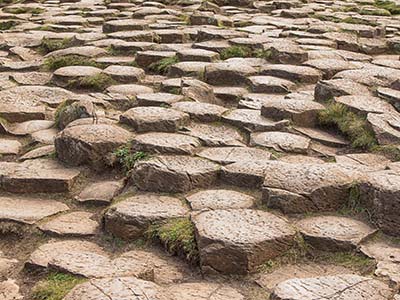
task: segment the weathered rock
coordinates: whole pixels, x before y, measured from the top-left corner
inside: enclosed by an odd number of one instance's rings
[[[317,123],[318,112],[324,109],[324,106],[317,102],[305,100],[279,99],[268,99],[263,102],[261,109],[261,115],[267,118],[270,118],[274,120],[278,120],[287,119],[292,120],[294,124],[301,126],[312,127]]]
[[[184,97],[180,95],[171,94],[167,93],[151,93],[147,94],[138,94],[136,98],[137,104],[139,106],[153,106],[166,105],[170,105],[176,102],[182,101]]]
[[[382,282],[371,278],[354,275],[345,274],[341,275],[299,279],[291,279],[278,284],[275,288],[271,296],[272,299],[281,300],[301,300],[322,299],[320,300],[331,299],[346,300],[355,299],[359,300],[366,299],[372,299],[381,300],[388,299],[392,292],[387,285]]]
[[[0,177],[2,178],[0,188],[5,191],[16,193],[59,193],[71,191],[70,190],[80,174],[79,169],[66,168],[53,160],[47,159],[37,159],[33,160],[28,160],[21,163],[5,162],[0,162]]]
[[[187,125],[189,121],[189,115],[185,113],[175,110],[166,108],[158,107],[137,107],[129,110],[120,116],[120,122],[128,125],[133,127],[134,130],[138,132],[155,131],[170,132],[174,132],[183,126]]]
[[[197,147],[201,145],[199,140],[193,137],[181,134],[169,133],[155,132],[145,133],[146,134],[137,135],[132,141],[132,149],[137,151],[141,151],[149,153],[164,154],[186,154],[190,155],[194,153]]]
[[[267,260],[275,257],[290,248],[296,231],[291,227],[287,221],[270,213],[261,211],[246,209],[239,209],[237,210],[215,210],[203,212],[193,217],[193,221],[196,229],[196,237],[200,253],[201,269],[205,272],[220,272],[226,274],[245,274],[254,270],[261,264]],[[232,226],[233,222],[237,226]]]
[[[20,293],[20,287],[16,284],[15,280],[8,279],[8,280],[0,282],[0,295],[1,299],[6,300],[21,300],[25,297]]]
[[[70,87],[68,86],[80,87],[80,84],[83,79],[86,78],[98,75],[103,71],[99,68],[88,66],[66,66],[68,67],[63,67],[56,70],[53,74],[53,82],[57,85],[63,87]]]
[[[224,125],[219,125],[194,123],[182,129],[182,133],[184,133],[197,138],[206,146],[244,146],[244,138],[239,131],[231,127]]]
[[[277,151],[289,152],[300,153],[307,153],[310,145],[310,139],[302,136],[290,133],[282,132],[272,131],[270,132],[252,133],[250,139],[250,145],[263,147],[275,149],[273,150]]]
[[[247,79],[252,92],[257,93],[287,93],[295,88],[295,84],[291,81],[276,77],[270,76],[251,76]]]
[[[208,103],[202,103],[190,101],[184,101],[172,104],[172,108],[189,114],[192,119],[199,122],[212,122],[219,121],[223,113],[228,110],[222,106],[217,105]]]
[[[94,214],[80,211],[62,215],[40,225],[39,226],[40,230],[51,235],[66,236],[88,236],[95,235],[99,224],[95,221],[91,219]]]
[[[0,139],[0,155],[17,155],[20,151],[22,147],[22,145],[19,141],[15,140],[7,139]]]
[[[385,277],[390,279],[393,283],[398,284],[400,283],[400,249],[397,245],[392,245],[382,241],[372,241],[366,244],[360,246],[360,251],[369,257],[375,259],[377,262],[375,273],[375,275]]]
[[[1,208],[0,211],[0,221],[8,221],[31,225],[42,219],[67,210],[70,208],[63,203],[52,200],[46,200],[37,198],[19,197],[0,197]]]
[[[380,171],[371,173],[367,176],[366,180],[362,181],[359,186],[360,192],[360,200],[362,204],[366,206],[371,215],[371,217],[379,228],[386,233],[396,236],[400,234],[400,227],[399,229],[400,220],[399,215],[396,213],[400,205],[400,188],[399,190],[400,177],[396,173],[388,171]]]
[[[372,235],[376,231],[364,223],[350,218],[333,216],[318,216],[304,219],[296,223],[296,225],[307,242],[311,244],[315,248],[327,251],[348,251],[357,248],[359,244]]]
[[[84,99],[77,102],[75,102],[69,105],[67,104],[59,109],[56,113],[57,125],[60,129],[64,129],[68,124],[78,119],[87,118],[93,117],[95,113],[95,107],[92,101]],[[93,122],[95,121],[93,118]]]
[[[205,188],[213,184],[217,178],[219,171],[219,165],[204,159],[198,157],[178,156],[160,156],[138,162],[132,171],[132,178],[134,183],[140,190],[158,192],[169,192],[173,193],[189,191],[195,188]]]
[[[397,113],[387,113],[383,114],[369,113],[367,116],[367,120],[375,134],[375,136],[379,144],[383,145],[398,144],[400,141],[400,129],[399,125],[400,119],[400,115]]]
[[[104,204],[108,204],[112,201],[115,196],[117,196],[123,187],[123,182],[119,181],[98,181],[100,182],[95,182],[85,187],[81,192],[75,199],[80,202],[85,203]]]
[[[367,87],[351,80],[339,79],[332,79],[330,80],[325,80],[319,81],[315,87],[315,99],[322,102],[327,101],[335,97],[347,95],[371,95]]]
[[[130,132],[114,125],[98,124],[94,124],[92,125],[83,125],[70,127],[63,130],[55,139],[55,146],[58,159],[70,165],[77,166],[84,164],[88,164],[99,171],[107,165],[106,156],[111,153],[119,147],[126,144],[130,140],[131,136]]]
[[[261,149],[249,147],[215,147],[211,148],[206,148],[197,153],[198,156],[211,160],[224,165],[231,163],[242,161],[262,161],[270,159],[271,153],[267,151]]]
[[[270,161],[266,167],[267,170],[263,188],[263,200],[269,207],[280,209],[286,213],[302,213],[312,211],[330,211],[338,209],[348,201],[351,186],[354,181],[361,180],[364,176],[363,169],[352,166],[331,164],[289,164],[282,162],[278,162]]]
[[[274,64],[270,65],[262,66],[260,73],[261,75],[265,75],[278,77],[286,79],[294,82],[307,83],[317,83],[322,77],[322,73],[316,69],[307,66],[285,65]]]
[[[204,190],[185,197],[190,206],[194,210],[203,210],[208,209],[212,210],[221,209],[230,209],[251,208],[255,202],[255,198],[246,194],[232,190],[216,189],[212,189],[208,190]]]
[[[256,73],[256,69],[248,65],[243,63],[239,64],[235,63],[228,63],[224,62],[222,63],[217,63],[211,64],[205,68],[205,72],[206,82],[210,84],[217,85],[229,85],[238,86],[243,85],[246,81],[248,76],[254,75]]]
[[[133,196],[117,203],[108,209],[104,216],[104,226],[106,231],[122,239],[135,239],[141,237],[152,223],[163,221],[169,218],[174,218],[183,217],[188,213],[188,209],[183,205],[180,199],[172,197],[152,195],[145,195]]]
[[[114,277],[116,278],[94,279],[76,286],[72,291],[68,293],[64,300],[94,299],[101,300],[109,300],[130,299],[139,300],[143,299],[156,300],[167,300],[171,298],[165,293],[161,287],[151,282],[138,279],[134,277]]]
[[[244,296],[235,289],[221,284],[211,283],[202,283],[184,283],[177,285],[171,286],[168,290],[171,294],[173,300],[198,300],[202,299],[219,300],[245,300]]]

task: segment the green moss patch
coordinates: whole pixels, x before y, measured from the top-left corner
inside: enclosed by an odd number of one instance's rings
[[[78,284],[83,283],[85,279],[71,275],[62,273],[50,273],[45,279],[41,281],[34,287],[33,292],[33,296],[32,296],[34,300],[62,300],[67,294],[71,290]]]
[[[189,261],[193,263],[198,263],[199,255],[195,238],[195,232],[194,225],[189,218],[178,218],[176,219],[172,219],[162,223],[150,226],[146,233],[147,238],[160,241],[164,245],[168,252],[174,255],[183,256]]]
[[[66,66],[86,66],[101,67],[101,65],[90,59],[89,58],[77,55],[66,55],[68,56],[56,57],[50,57],[45,60],[44,65],[45,69],[51,71],[53,71]]]
[[[164,74],[168,73],[169,70],[172,65],[179,62],[177,56],[173,56],[175,57],[170,57],[162,59],[149,65],[149,70],[159,74]]]

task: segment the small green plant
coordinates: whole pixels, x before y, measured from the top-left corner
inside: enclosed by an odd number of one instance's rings
[[[193,263],[198,263],[199,256],[195,236],[194,224],[190,220],[189,218],[178,218],[176,219],[171,219],[165,222],[159,224],[155,224],[150,226],[146,233],[147,238],[153,240],[158,240],[164,245],[168,252],[174,255],[183,255],[189,261]]]
[[[343,206],[343,207],[338,210],[338,213],[344,215],[357,215],[365,212],[366,210],[363,206],[362,208],[361,201],[360,188],[358,183],[354,182],[349,188],[349,196],[348,200]]]
[[[72,46],[72,40],[71,38],[59,39],[53,39],[43,38],[38,50],[44,54],[46,54],[50,52],[67,48]]]
[[[349,17],[342,19],[341,22],[351,24],[357,24],[373,26],[377,26],[379,25],[375,22],[363,19],[356,18],[350,17]]]
[[[369,127],[367,121],[362,117],[348,110],[346,106],[342,104],[333,102],[329,102],[325,110],[319,112],[318,118],[320,125],[325,126],[331,127],[335,127],[350,139],[353,148],[369,149],[377,144],[375,136],[373,132]]]
[[[225,48],[225,49],[221,51],[220,56],[222,60],[224,60],[235,57],[251,57],[253,51],[249,47],[241,46],[230,46],[232,47]]]
[[[55,126],[57,127],[59,126],[60,118],[61,114],[66,110],[69,104],[69,102],[67,101],[62,101],[57,107],[54,116],[55,122]]]
[[[367,257],[354,252],[324,252],[319,254],[315,261],[324,263],[337,265],[356,270],[364,274],[372,273],[375,268],[375,261]]]
[[[62,273],[50,273],[47,278],[41,281],[34,287],[33,292],[33,300],[61,300],[65,297],[68,292],[78,284],[83,283],[85,279],[71,275]]]
[[[146,153],[141,151],[133,152],[132,152],[130,143],[116,150],[114,153],[119,162],[127,172],[131,170],[135,165],[138,161],[145,159],[146,159],[150,156]]]
[[[149,70],[150,70],[159,74],[166,74],[169,70],[170,67],[174,64],[179,62],[177,56],[172,56],[174,57],[170,57],[164,58],[160,60],[149,65]]]
[[[7,30],[11,29],[17,25],[18,23],[16,21],[10,20],[6,20],[8,21],[0,21],[0,30]]]
[[[94,61],[86,57],[81,56],[77,55],[66,55],[68,56],[56,57],[50,57],[45,60],[44,65],[46,70],[53,71],[66,66],[88,66],[99,67],[100,65]]]
[[[384,9],[390,12],[390,14],[395,15],[396,15],[400,14],[400,5],[399,5],[392,1],[386,0],[376,0],[375,2],[375,6],[379,8]]]
[[[102,73],[91,76],[85,77],[77,81],[71,82],[71,86],[78,86],[82,88],[90,89],[98,91],[102,91],[109,86],[114,84],[116,83],[114,79],[110,76],[106,74]]]

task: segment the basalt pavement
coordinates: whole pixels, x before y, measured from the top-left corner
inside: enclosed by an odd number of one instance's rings
[[[0,0],[0,300],[262,300],[315,300],[398,300],[400,279],[400,113],[400,3],[381,0],[275,0],[271,1],[221,0],[100,1],[96,0],[68,1],[48,0],[44,2]]]

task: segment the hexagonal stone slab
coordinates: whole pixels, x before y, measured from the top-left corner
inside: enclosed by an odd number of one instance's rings
[[[360,199],[362,199],[362,204],[367,207],[368,210],[373,211],[372,218],[377,227],[386,233],[395,236],[400,234],[400,215],[397,213],[400,206],[400,177],[397,172],[387,171],[377,171],[369,174],[366,180],[362,181],[359,186],[360,190]]]
[[[113,277],[115,278],[97,279],[93,279],[87,282],[78,285],[64,297],[64,300],[97,299],[95,300],[119,300],[126,299],[139,300],[143,299],[156,300],[169,300],[170,298],[161,287],[151,282],[138,279],[134,277]]]
[[[196,154],[196,155],[216,162],[224,165],[240,161],[258,161],[269,160],[271,156],[271,153],[267,151],[261,149],[249,147],[215,147],[211,148],[205,148]]]
[[[255,271],[257,267],[267,260],[282,254],[291,247],[296,232],[287,221],[270,213],[262,211],[247,209],[239,209],[235,210],[216,210],[203,212],[193,217],[193,221],[196,229],[196,238],[200,253],[201,267],[204,272],[218,272],[226,274],[245,274],[249,272]]]
[[[199,282],[197,283],[183,283],[178,285],[174,285],[168,288],[168,292],[170,292],[173,300],[198,300],[202,299],[219,300],[245,300],[244,296],[235,289],[229,286],[215,283],[204,282]]]
[[[277,161],[269,161],[263,188],[263,200],[269,207],[280,209],[286,213],[301,213],[313,211],[331,211],[339,208],[346,203],[349,198],[351,184],[355,181],[363,179],[368,169],[362,168],[358,168],[350,165],[328,164],[293,164]]]
[[[82,203],[105,204],[109,204],[115,196],[117,196],[123,187],[123,182],[119,181],[114,181],[103,181],[95,182],[86,186],[76,198],[74,199]]]
[[[316,124],[317,120],[317,116],[319,111],[324,109],[324,106],[317,102],[307,100],[295,99],[264,99],[261,109],[261,115],[267,118],[270,118],[274,120],[289,119],[294,123],[300,126],[312,127]]]
[[[185,101],[172,104],[172,108],[189,114],[192,119],[199,122],[214,122],[220,120],[222,114],[228,110],[226,108],[218,105],[208,103],[204,103],[191,101]]]
[[[308,138],[298,135],[290,133],[283,132],[271,131],[272,132],[252,133],[250,139],[250,145],[263,147],[275,149],[273,150],[277,151],[300,153],[306,154],[309,148],[311,140]]]
[[[66,168],[56,161],[48,159],[35,159],[33,160],[27,160],[21,163],[5,162],[0,162],[0,176],[2,177],[2,181],[0,184],[0,189],[10,192],[17,193],[61,193],[70,191],[73,185],[80,174],[80,170],[71,168]]]
[[[234,63],[223,62],[219,63],[214,63],[209,65],[205,67],[205,72],[206,82],[213,85],[232,86],[240,86],[245,84],[247,77],[256,74],[257,70],[248,64],[244,63]]]
[[[178,95],[167,93],[148,93],[146,94],[138,94],[136,98],[137,104],[139,106],[151,106],[170,105],[180,101],[184,99],[184,97],[180,95]]]
[[[92,220],[93,214],[88,212],[77,211],[59,216],[49,221],[39,225],[39,229],[48,234],[52,235],[63,236],[90,236],[95,235],[99,225],[96,221]]]
[[[186,126],[182,132],[191,136],[199,138],[205,146],[244,146],[245,140],[244,138],[238,130],[226,125],[214,124],[206,124],[194,123],[189,126]]]
[[[130,132],[115,125],[99,124],[93,124],[91,125],[82,125],[70,127],[63,130],[55,139],[55,146],[58,159],[70,165],[78,166],[84,164],[88,164],[96,169],[102,169],[107,165],[106,156],[119,147],[126,144],[132,136]]]
[[[103,73],[110,76],[115,80],[122,83],[127,83],[140,82],[145,77],[145,73],[143,69],[135,67],[130,66],[126,66],[112,65],[113,66],[109,66],[103,70]]]
[[[153,132],[137,135],[132,141],[132,149],[136,151],[142,151],[150,153],[163,154],[180,154],[193,155],[197,147],[201,146],[200,141],[196,138],[187,135],[171,133]]]
[[[377,280],[371,278],[358,276],[359,275],[342,274],[344,275],[329,276],[301,279],[291,279],[278,284],[275,288],[271,296],[272,299],[281,300],[308,300],[317,299],[326,300],[330,299],[347,300],[356,300],[371,299],[382,300],[387,299],[391,296],[392,292],[386,284]]]
[[[17,140],[5,139],[0,139],[0,155],[17,155],[21,149],[22,148],[22,144],[18,141]]]
[[[169,192],[173,193],[189,191],[195,188],[205,188],[211,185],[216,181],[219,171],[219,165],[204,159],[198,157],[178,156],[158,156],[150,159],[138,162],[132,171],[132,178],[134,183],[140,190],[158,192]]]
[[[79,80],[84,79],[82,78],[94,76],[100,74],[103,70],[98,68],[89,66],[66,66],[68,67],[63,67],[56,70],[53,74],[53,81],[59,86],[66,87],[70,85],[74,82],[74,84],[79,84]]]
[[[379,240],[377,241],[372,241],[366,244],[361,245],[360,249],[362,253],[363,253],[369,257],[375,259],[377,262],[375,273],[375,275],[383,277],[388,278],[393,282],[399,285],[400,281],[400,246]]]
[[[190,206],[194,210],[200,210],[209,209],[213,210],[218,209],[228,209],[251,208],[255,202],[255,198],[249,195],[239,192],[233,190],[219,189],[211,189],[197,192],[185,197]]]
[[[120,116],[120,122],[128,125],[132,127],[135,131],[140,132],[153,131],[170,132],[174,132],[183,126],[188,124],[190,119],[188,114],[175,110],[166,108],[158,107],[137,107],[129,110],[124,113]]]
[[[261,75],[265,75],[278,77],[286,79],[294,82],[307,83],[314,83],[318,82],[318,80],[322,79],[322,73],[318,70],[310,67],[304,66],[289,65],[279,64],[272,64],[268,65],[262,66],[260,73]]]
[[[223,121],[231,124],[241,128],[247,129],[249,131],[268,131],[279,130],[283,128],[290,123],[286,120],[278,121],[274,121],[266,118],[262,116],[258,110],[248,109],[236,109],[226,113],[222,117]]]
[[[268,76],[249,76],[248,79],[248,83],[253,93],[287,93],[295,88],[295,83],[291,82],[291,81],[276,77]]]
[[[178,198],[148,194],[141,195],[130,197],[117,203],[109,208],[104,215],[104,224],[105,230],[122,239],[133,239],[141,237],[143,234],[152,223],[162,221],[171,218],[184,217],[188,212],[188,210]]]
[[[47,200],[35,198],[19,197],[0,197],[0,221],[10,221],[30,225],[34,224],[42,219],[64,211],[66,211],[70,208],[65,204],[52,200]]]
[[[297,226],[307,242],[311,244],[315,248],[327,251],[348,251],[356,248],[362,242],[377,231],[364,223],[350,218],[334,216],[318,216],[304,219],[296,223]]]

